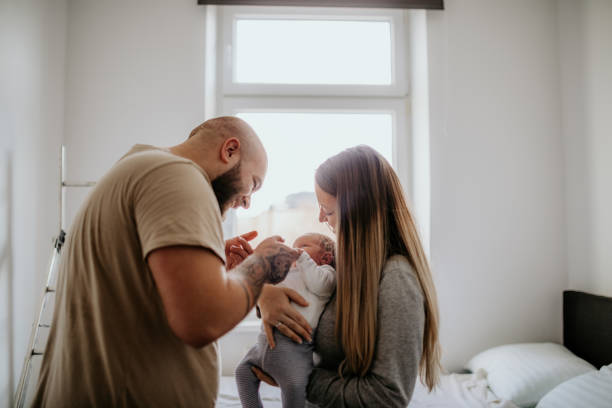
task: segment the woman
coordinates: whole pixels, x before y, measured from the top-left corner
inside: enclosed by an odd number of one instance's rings
[[[436,385],[439,371],[438,316],[436,294],[430,270],[411,214],[406,204],[398,177],[388,162],[371,147],[359,146],[344,151],[326,161],[317,169],[315,191],[320,207],[319,221],[328,223],[337,237],[337,291],[321,316],[314,342],[315,350],[320,360],[310,377],[307,395],[308,401],[321,407],[407,407],[418,375],[430,390]],[[270,344],[274,344],[272,326],[293,339],[308,338],[309,327],[290,304],[289,300],[304,303],[297,295],[281,288],[267,286],[259,302]],[[255,370],[263,381],[270,381],[260,370]]]

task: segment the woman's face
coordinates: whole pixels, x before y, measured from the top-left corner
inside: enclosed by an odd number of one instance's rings
[[[336,233],[337,221],[337,201],[336,197],[322,190],[319,185],[315,183],[315,192],[319,205],[320,210],[319,213],[319,222],[328,224],[334,233]]]

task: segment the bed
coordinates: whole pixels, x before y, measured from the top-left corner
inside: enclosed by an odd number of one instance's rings
[[[454,374],[442,376],[440,385],[435,392],[429,394],[426,388],[420,382],[416,384],[412,400],[407,408],[488,408],[492,407],[499,408],[518,408],[510,401],[505,401],[496,397],[488,387],[486,379],[482,374]],[[237,408],[241,406],[237,393],[234,377],[224,376],[221,380],[219,396],[217,403],[217,408]],[[262,383],[260,394],[265,408],[282,408],[279,389]]]
[[[539,343],[502,346],[488,350],[474,357],[468,364],[473,369],[471,373],[443,375],[438,388],[430,394],[418,380],[408,408],[508,408],[531,407],[545,408],[572,407],[612,407],[612,298],[574,291],[564,291],[563,296],[563,345]],[[221,408],[240,407],[234,377],[222,377],[217,405]],[[264,407],[281,408],[280,389],[263,384],[261,390]],[[559,357],[559,352],[565,360],[571,361],[575,370],[568,369],[556,370],[549,362]],[[535,353],[553,373],[548,378],[539,367],[533,367],[535,358],[528,353]],[[499,363],[504,357],[512,362],[515,367],[507,367]],[[545,377],[539,379],[528,371],[533,368],[533,372]],[[486,360],[492,361],[492,365],[486,366]],[[565,376],[559,378],[559,371]],[[522,384],[515,384],[522,379]],[[588,377],[597,377],[592,380]]]
[[[612,363],[612,298],[575,291],[565,291],[563,301],[563,312],[564,326],[563,337],[564,345],[577,356],[582,358],[599,368]]]

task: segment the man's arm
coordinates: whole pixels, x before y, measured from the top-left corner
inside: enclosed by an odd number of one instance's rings
[[[256,248],[255,252],[227,274],[223,263],[213,252],[201,247],[178,246],[161,248],[150,253],[147,260],[164,306],[170,327],[179,339],[193,347],[202,347],[220,337],[240,322],[254,305],[259,297],[264,283],[278,283],[284,279],[291,264],[298,256],[296,251],[284,245],[277,237],[267,239]]]

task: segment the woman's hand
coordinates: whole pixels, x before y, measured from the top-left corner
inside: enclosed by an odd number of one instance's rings
[[[243,261],[248,256],[253,253],[253,249],[248,242],[258,236],[257,231],[252,231],[230,239],[225,242],[225,252],[227,263],[226,270],[231,270]]]
[[[308,306],[308,302],[294,290],[283,287],[277,287],[270,285],[265,285],[258,302],[262,317],[265,332],[270,348],[274,348],[275,344],[273,332],[274,326],[282,333],[294,341],[301,344],[303,340],[312,341],[311,335],[312,329],[304,317],[290,305],[290,300],[301,306]]]
[[[260,381],[262,381],[272,386],[274,386],[278,387],[278,385],[275,380],[264,372],[258,367],[252,365],[251,369],[252,371]]]

